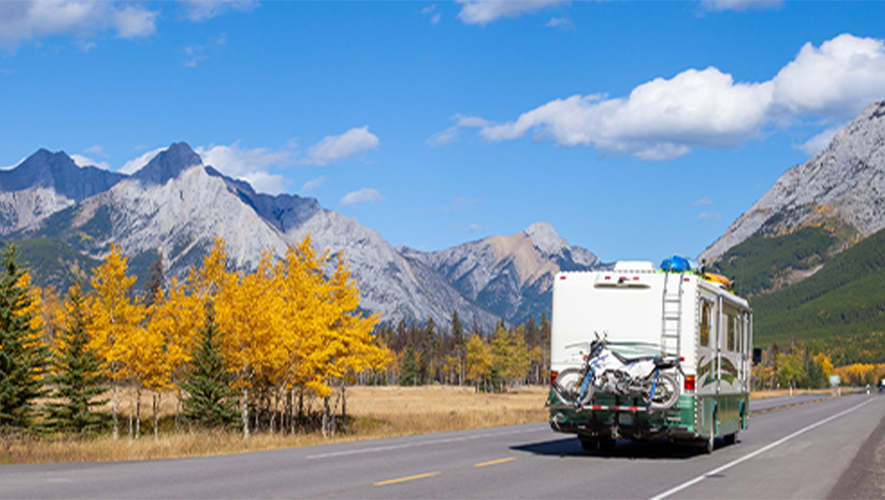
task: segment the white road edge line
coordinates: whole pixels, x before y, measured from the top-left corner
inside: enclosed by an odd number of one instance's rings
[[[838,418],[872,402],[875,400],[871,398],[866,401],[799,430],[758,450],[717,468],[691,480],[681,484],[671,489],[650,498],[649,500],[661,500],[698,483],[709,477],[716,475],[732,467],[757,456],[786,442],[802,434]]]
[[[457,442],[522,433],[535,431],[537,429],[521,429],[502,432],[486,433],[469,436],[421,441],[396,445],[385,446],[326,453],[306,456],[305,459],[318,459],[368,453],[401,449],[429,445],[449,443]]]

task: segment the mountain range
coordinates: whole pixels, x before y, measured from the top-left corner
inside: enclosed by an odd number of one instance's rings
[[[426,253],[406,248],[395,248],[376,232],[335,211],[322,208],[316,199],[285,194],[274,196],[254,191],[248,183],[227,177],[208,164],[184,142],[173,143],[130,177],[92,167],[79,168],[65,152],[38,151],[12,169],[0,172],[0,235],[9,240],[19,240],[40,251],[41,262],[53,262],[53,272],[37,273],[37,281],[65,288],[73,275],[58,270],[75,264],[73,255],[81,256],[80,268],[87,268],[105,255],[113,242],[120,246],[135,274],[142,277],[160,254],[168,276],[184,276],[189,268],[199,264],[217,236],[224,238],[233,268],[254,269],[263,251],[272,250],[279,256],[309,234],[317,250],[344,251],[361,292],[361,307],[369,313],[384,312],[383,322],[405,321],[447,323],[456,310],[463,321],[474,322],[488,330],[501,319],[516,321],[548,311],[552,277],[560,269],[590,269],[602,265],[590,251],[568,245],[548,223],[538,223],[515,235],[491,237],[439,252]]]
[[[273,250],[278,256],[309,234],[318,250],[344,251],[361,292],[361,307],[368,312],[384,312],[383,322],[448,322],[455,310],[463,320],[489,329],[502,318],[514,324],[549,311],[553,276],[560,270],[589,270],[607,267],[590,251],[567,243],[549,223],[539,222],[513,235],[494,236],[434,252],[392,246],[376,232],[335,211],[323,208],[315,199],[286,194],[274,196],[256,192],[248,183],[228,177],[209,165],[184,142],[173,143],[130,177],[93,167],[78,167],[66,153],[40,150],[12,169],[0,171],[0,233],[6,240],[18,240],[45,272],[37,273],[36,282],[63,288],[75,274],[86,271],[105,255],[112,242],[121,246],[137,276],[146,276],[149,265],[161,254],[169,276],[183,276],[191,266],[198,264],[216,236],[224,237],[233,267],[254,269],[262,251]],[[815,276],[828,266],[862,265],[876,253],[867,245],[855,253],[851,248],[885,229],[885,102],[867,106],[851,124],[837,133],[829,146],[806,162],[789,169],[697,259],[709,267],[738,279],[738,289],[759,304],[760,316],[786,312],[768,304],[791,304],[783,308],[807,308],[827,295],[844,297],[845,288],[857,280],[834,280],[832,271]],[[807,279],[817,295],[801,299],[787,294],[793,285]],[[759,316],[760,340],[766,337],[764,325],[778,322]],[[880,310],[879,304],[868,304],[867,310]]]

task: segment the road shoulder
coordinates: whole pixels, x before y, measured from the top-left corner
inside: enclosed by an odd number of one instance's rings
[[[885,498],[885,415],[868,439],[861,447],[849,466],[839,479],[828,495],[827,499],[858,499]]]

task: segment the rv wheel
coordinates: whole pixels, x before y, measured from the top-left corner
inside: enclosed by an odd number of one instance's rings
[[[608,452],[610,452],[614,450],[616,446],[616,441],[613,437],[609,436],[605,436],[600,438],[599,445],[601,450]]]
[[[599,440],[591,438],[579,437],[582,449],[585,451],[595,451],[599,444]]]
[[[709,432],[709,436],[704,444],[704,453],[708,454],[712,453],[715,447],[716,421],[718,414],[715,410],[710,421]]]
[[[736,443],[736,439],[738,434],[736,431],[735,433],[729,434],[724,436],[724,441],[726,445],[733,445]]]

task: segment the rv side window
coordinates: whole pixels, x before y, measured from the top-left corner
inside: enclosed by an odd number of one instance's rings
[[[704,347],[709,347],[710,343],[711,318],[712,314],[712,303],[705,301],[701,301],[701,315],[699,328],[700,332],[700,345]]]
[[[726,349],[733,351],[737,351],[737,320],[738,314],[736,310],[726,307],[725,310],[727,325],[727,342]]]

